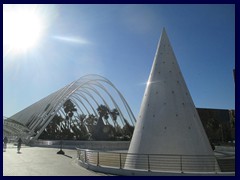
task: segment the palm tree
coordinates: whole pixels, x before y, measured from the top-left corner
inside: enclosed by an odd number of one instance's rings
[[[103,118],[104,118],[108,124],[108,122],[107,121],[109,117],[109,111],[108,107],[104,105],[100,105],[99,107],[98,105],[97,111],[99,115],[98,123],[103,124],[104,124],[103,121],[102,117]]]
[[[134,126],[131,126],[125,118],[124,119],[125,125],[124,126],[122,130],[123,130],[123,134],[129,137],[130,139],[132,137],[134,129]]]
[[[91,114],[85,119],[85,123],[88,125],[93,126],[91,125],[96,125],[98,119],[96,118],[97,117],[92,114]]]
[[[91,131],[93,139],[100,140],[107,140],[110,132],[109,132],[111,128],[109,126],[110,124],[108,123],[109,113],[110,111],[108,107],[104,105],[99,105],[97,109],[97,111],[99,115],[96,125],[92,126],[92,130]],[[104,117],[105,123],[104,125],[103,119]]]
[[[73,116],[73,113],[78,110],[75,108],[75,106],[69,98],[63,105],[64,113],[65,111],[66,115],[65,114],[67,122],[69,119],[70,121]],[[70,123],[68,122],[69,127],[70,125]]]
[[[93,136],[95,129],[96,123],[97,125],[98,118],[92,114],[88,115],[88,116],[85,120],[85,125],[86,125],[88,130],[89,136],[90,139],[93,140]]]
[[[110,116],[111,116],[115,127],[117,127],[118,123],[117,122],[117,117],[119,114],[118,110],[115,108],[110,111],[109,112]]]
[[[119,116],[119,111],[115,108],[110,111],[109,112],[110,115],[113,121],[114,125],[114,132],[113,130],[114,134],[115,139],[116,137],[120,137],[123,136],[122,128],[121,127],[117,122],[117,116]]]
[[[65,130],[65,137],[66,135],[69,140],[69,138],[72,139],[74,135],[73,134],[71,131],[71,127],[72,125],[71,123],[74,112],[78,110],[76,109],[74,104],[73,103],[69,98],[63,105],[64,112],[67,114],[65,114],[66,122],[65,120],[66,124],[67,122],[68,130]]]

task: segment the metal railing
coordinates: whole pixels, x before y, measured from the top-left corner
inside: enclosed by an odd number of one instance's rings
[[[108,152],[92,150],[81,149],[77,148],[77,156],[79,160],[83,163],[97,166],[108,167],[123,169],[136,169],[146,171],[153,171],[182,172],[180,173],[187,172],[217,172],[221,171],[218,164],[216,156],[200,155],[195,156],[189,155],[173,155],[151,154],[135,154],[115,152]]]

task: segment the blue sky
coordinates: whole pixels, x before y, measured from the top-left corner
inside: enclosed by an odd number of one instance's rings
[[[86,74],[99,74],[109,79],[121,92],[137,117],[145,88],[145,83],[148,78],[161,32],[163,27],[165,27],[184,77],[196,107],[209,108],[235,109],[235,88],[232,70],[235,68],[235,5],[170,5],[146,5],[105,5],[39,5],[34,7],[41,13],[43,21],[43,34],[35,46],[22,53],[17,53],[4,47],[3,52],[3,115],[8,117],[23,109],[44,97]],[[4,11],[8,10],[4,5]]]

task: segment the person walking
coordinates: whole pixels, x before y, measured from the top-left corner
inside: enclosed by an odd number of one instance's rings
[[[22,142],[22,139],[20,137],[18,140],[17,149],[18,153],[20,153],[21,146]]]
[[[4,151],[6,151],[7,147],[8,139],[5,135],[3,142],[4,142]]]

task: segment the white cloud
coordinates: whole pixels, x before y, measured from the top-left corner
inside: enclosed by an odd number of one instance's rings
[[[76,37],[71,36],[73,37],[65,36],[53,36],[53,38],[58,40],[72,43],[82,44],[86,45],[87,44],[91,44],[90,41],[87,40],[83,38],[79,37],[76,36]]]

